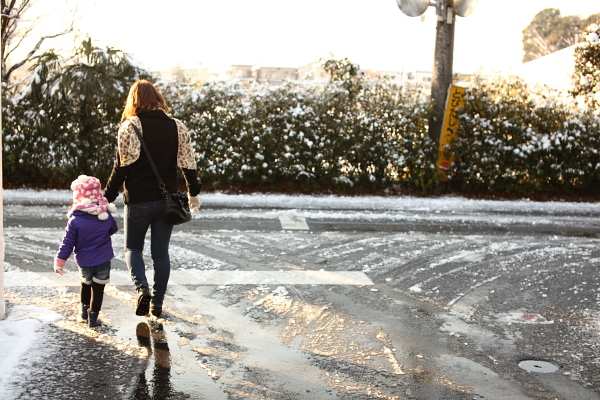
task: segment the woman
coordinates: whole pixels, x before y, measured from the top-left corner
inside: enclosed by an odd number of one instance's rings
[[[185,178],[192,213],[198,212],[201,203],[199,196],[202,184],[198,181],[194,151],[187,129],[181,121],[171,118],[167,115],[168,107],[165,100],[158,90],[148,80],[139,80],[132,85],[127,98],[118,133],[117,157],[105,190],[105,196],[109,202],[114,202],[123,183],[125,209],[124,228],[125,260],[138,294],[137,299],[136,315],[144,316],[150,313],[158,318],[161,314],[170,273],[169,244],[173,226],[164,221],[164,198],[155,175],[132,125],[136,126],[140,131],[167,190],[172,193],[177,191],[177,168],[181,169]],[[154,272],[154,280],[151,294],[145,272],[145,266],[142,253],[148,228],[150,228],[150,241]]]

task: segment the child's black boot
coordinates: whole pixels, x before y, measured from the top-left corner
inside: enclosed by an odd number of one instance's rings
[[[83,304],[82,302],[81,306],[80,319],[83,322],[87,322],[88,320],[88,315],[89,305],[87,304]]]
[[[98,318],[99,314],[100,313],[89,310],[88,313],[88,324],[90,328],[93,328],[98,327],[102,325],[101,321]]]

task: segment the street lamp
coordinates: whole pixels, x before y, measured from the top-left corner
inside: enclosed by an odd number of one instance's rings
[[[455,15],[466,17],[473,12],[478,0],[439,0],[435,1],[425,0],[396,0],[401,11],[408,16],[413,17],[422,15],[429,6],[435,6],[437,15],[436,40],[432,77],[431,96],[434,103],[434,114],[429,123],[429,137],[439,144],[444,113],[449,86],[452,82],[453,50],[454,44],[454,27]]]

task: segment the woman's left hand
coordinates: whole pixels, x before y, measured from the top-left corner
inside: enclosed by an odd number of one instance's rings
[[[188,195],[190,210],[191,214],[198,213],[201,205],[200,195],[193,196],[189,196],[189,193]]]

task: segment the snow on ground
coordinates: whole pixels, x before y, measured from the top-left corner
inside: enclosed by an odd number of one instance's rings
[[[33,358],[29,351],[33,344],[44,339],[39,331],[42,326],[59,320],[64,316],[46,308],[33,306],[16,305],[12,307],[10,313],[5,320],[0,321],[0,346],[2,357],[0,357],[0,398],[9,398],[6,390],[9,378],[14,375],[14,371],[20,363],[24,363]]]
[[[456,197],[423,198],[411,197],[381,197],[369,196],[357,197],[253,194],[249,195],[231,195],[219,193],[206,193],[201,196],[204,209],[194,218],[234,218],[238,217],[255,218],[276,218],[282,215],[316,219],[368,219],[449,218],[458,214],[463,219],[467,216],[475,219],[477,214],[483,214],[480,218],[490,218],[490,214],[498,218],[503,214],[517,213],[538,216],[545,220],[554,215],[567,214],[575,218],[599,214],[600,204],[594,203],[511,201],[475,200]],[[10,377],[19,362],[27,359],[29,349],[38,341],[43,340],[42,327],[64,317],[44,307],[15,305],[0,324],[0,396],[6,388],[6,377]],[[72,190],[37,191],[33,190],[3,190],[3,202],[18,210],[21,206],[27,212],[40,215],[64,214],[72,197]],[[5,264],[5,284],[43,288],[56,291],[62,289],[48,280],[41,282],[44,278],[37,274],[21,270]],[[117,204],[122,210],[122,197],[118,197]]]
[[[0,398],[10,398],[10,394],[7,392],[9,379],[14,376],[15,371],[18,366],[35,362],[36,355],[31,353],[30,349],[36,344],[45,340],[43,333],[43,326],[65,318],[60,314],[47,308],[30,305],[17,305],[11,307],[4,320],[0,320]],[[54,296],[57,291],[63,291],[67,289],[57,285],[35,273],[20,270],[5,263],[4,270],[11,273],[5,275],[5,284],[15,284],[25,282],[29,287],[28,295],[47,295],[50,290]]]
[[[254,194],[244,195],[234,195],[219,193],[202,193],[201,198],[204,207],[214,207],[264,209],[272,208],[283,209],[359,211],[360,210],[378,212],[432,212],[451,211],[465,213],[469,212],[544,213],[573,213],[578,215],[584,213],[597,211],[600,207],[597,203],[564,202],[560,201],[544,202],[530,201],[526,199],[517,201],[495,200],[478,200],[452,196],[429,198],[412,197],[346,196],[320,195],[322,196],[301,195]],[[72,199],[72,190],[59,190],[39,191],[22,189],[24,190],[3,190],[3,196],[4,202],[40,205],[58,205],[63,204],[67,206]],[[122,206],[122,195],[116,201],[117,206]],[[313,211],[311,215],[317,214]]]

